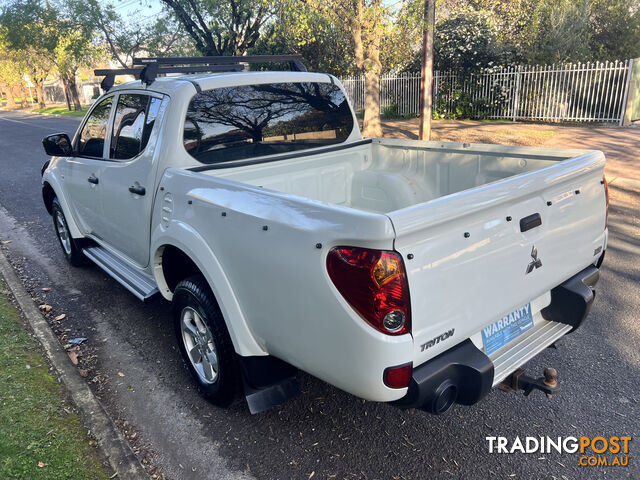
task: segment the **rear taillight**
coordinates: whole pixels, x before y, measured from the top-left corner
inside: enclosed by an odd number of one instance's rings
[[[606,229],[608,224],[609,206],[609,195],[608,184],[606,178],[607,177],[603,175],[603,181],[605,194],[606,204],[605,228]]]
[[[338,290],[349,304],[369,323],[378,330],[389,335],[401,335],[410,332],[410,305],[409,292],[405,270],[401,256],[397,252],[349,247],[335,247],[329,253],[327,259],[327,269],[331,279]]]

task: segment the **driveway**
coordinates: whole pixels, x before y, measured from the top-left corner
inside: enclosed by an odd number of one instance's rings
[[[559,342],[558,350],[548,349],[526,366],[530,373],[538,376],[547,365],[558,368],[563,391],[550,400],[535,391],[530,397],[493,391],[475,407],[455,406],[442,417],[360,400],[301,372],[299,376],[302,394],[287,404],[253,417],[241,401],[224,410],[212,406],[198,396],[181,362],[170,319],[169,304],[159,299],[143,305],[112,279],[93,266],[74,269],[65,263],[40,196],[40,169],[45,159],[40,139],[48,133],[75,130],[79,120],[0,112],[0,240],[12,242],[2,247],[35,299],[54,306],[49,323],[62,339],[88,337],[81,350],[80,366],[87,371],[87,380],[153,474],[172,479],[216,478],[301,479],[545,478],[640,478],[637,454],[626,468],[579,467],[577,454],[489,454],[486,437],[640,435],[640,348],[640,263],[639,184],[622,178],[611,185],[614,202],[610,218],[611,237],[594,307],[586,324],[578,331]],[[607,128],[599,141],[589,132],[581,130],[585,144],[568,134],[574,145],[599,147],[616,153],[618,138],[610,139]],[[438,136],[456,136],[456,129],[444,123],[435,125]],[[474,136],[474,127],[462,125],[458,133]],[[544,131],[546,127],[535,125],[521,128]],[[637,179],[638,168],[626,172]],[[52,320],[64,312],[65,319]],[[638,446],[631,442],[632,455]]]

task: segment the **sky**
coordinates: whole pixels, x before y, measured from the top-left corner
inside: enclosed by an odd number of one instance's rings
[[[161,12],[162,8],[160,0],[101,0],[101,2],[112,4],[118,13],[122,15],[122,17],[127,18],[135,15],[139,15],[138,19],[147,19],[156,16]]]

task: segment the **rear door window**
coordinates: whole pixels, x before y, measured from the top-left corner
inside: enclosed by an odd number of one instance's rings
[[[161,102],[159,98],[138,94],[121,94],[118,99],[114,120],[110,145],[110,158],[117,160],[127,160],[133,158],[142,152],[147,146]]]
[[[77,153],[81,156],[102,158],[108,121],[110,115],[113,97],[108,97],[100,102],[93,110],[85,123],[80,134],[78,142]]]
[[[353,128],[353,117],[347,100],[340,87],[331,83],[281,83],[277,84],[253,85],[220,88],[201,92],[195,95],[190,103],[186,117],[183,138],[184,146],[188,153],[200,162],[206,164],[214,164],[249,158],[283,153],[341,143],[347,139]]]

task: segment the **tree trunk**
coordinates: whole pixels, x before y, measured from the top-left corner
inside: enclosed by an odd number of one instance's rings
[[[77,112],[82,110],[82,106],[81,104],[75,77],[72,77],[68,82],[68,87],[74,107],[74,110]]]
[[[22,83],[18,88],[20,94],[21,102],[21,108],[26,108],[28,105],[27,96],[28,96],[26,87]]]
[[[383,33],[380,25],[381,5],[381,0],[374,0],[369,7],[366,6],[364,0],[357,0],[350,23],[352,36],[354,43],[354,54],[357,67],[364,70],[365,82],[365,110],[363,126],[363,137],[382,137],[382,130],[380,122],[380,93],[379,82],[382,66],[379,58],[380,52],[380,45]],[[367,8],[371,9],[368,13]]]
[[[16,106],[15,97],[13,91],[13,86],[5,86],[7,87],[3,87],[7,101],[7,106],[10,107],[14,107]]]
[[[380,120],[380,90],[379,86],[380,70],[374,65],[365,71],[365,110],[363,128],[363,136],[374,138],[382,136],[382,130]]]
[[[41,108],[45,108],[46,104],[44,99],[44,95],[43,86],[41,82],[37,82],[35,86],[36,90],[36,94],[38,99],[39,107]]]
[[[20,97],[20,107],[22,108],[26,107],[26,97],[23,92],[20,86],[19,85],[15,85],[11,87],[11,96],[15,99],[16,95]]]
[[[435,0],[425,0],[423,40],[420,92],[420,112],[419,135],[419,140],[430,140],[431,136],[432,105],[433,89],[433,56],[435,13]]]
[[[71,106],[69,92],[68,83],[66,79],[62,78],[63,85],[63,89],[64,93],[68,111],[71,111]]]

